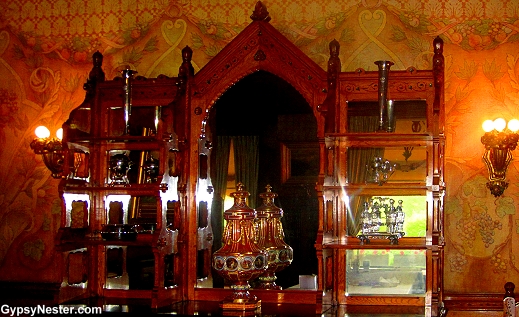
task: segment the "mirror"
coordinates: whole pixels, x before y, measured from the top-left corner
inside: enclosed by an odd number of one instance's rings
[[[427,133],[427,104],[426,100],[394,100],[395,129],[394,133]],[[361,133],[376,132],[378,128],[379,109],[379,105],[377,101],[348,101],[348,114],[348,133],[354,133],[358,132]]]
[[[224,93],[210,110],[208,121],[208,127],[211,131],[213,147],[210,160],[211,181],[214,187],[214,202],[211,209],[214,238],[213,252],[220,248],[223,225],[221,214],[224,210],[223,198],[218,193],[225,193],[227,188],[217,188],[231,183],[240,182],[245,183],[245,189],[251,193],[248,203],[249,207],[256,208],[262,203],[259,194],[265,191],[266,185],[272,185],[272,191],[279,194],[274,203],[285,211],[282,220],[286,243],[294,249],[294,259],[290,266],[276,274],[277,278],[276,284],[284,289],[299,284],[299,275],[308,275],[317,274],[317,258],[314,246],[318,223],[318,204],[315,186],[317,179],[319,160],[319,149],[317,135],[317,123],[310,106],[297,90],[279,77],[263,71],[258,71],[242,79]],[[223,281],[217,282],[219,277],[213,274],[214,287],[222,286]],[[228,165],[218,168],[224,162],[232,162]],[[255,164],[243,163],[243,160],[250,162],[256,160]],[[230,159],[231,147],[235,156]]]
[[[385,183],[425,183],[427,175],[427,161],[428,153],[426,147],[422,146],[392,146],[390,147],[350,147],[347,149],[348,173],[348,183],[354,184]]]
[[[346,261],[347,265],[346,280],[346,291],[347,295],[380,295],[421,296],[425,295],[426,275],[426,255],[425,250],[419,250],[405,249],[399,250],[361,249],[355,249],[346,251]]]
[[[389,207],[401,207],[403,214],[402,220],[403,226],[397,230],[403,232],[404,237],[415,237],[422,238],[426,236],[427,204],[426,196],[418,195],[397,196],[393,195],[380,195],[375,194],[371,195],[353,195],[349,196],[349,203],[348,214],[352,216],[348,224],[352,236],[356,236],[363,232],[363,228],[366,229],[366,224],[375,225],[376,222],[378,232],[389,232],[387,224],[389,219],[388,210]],[[373,208],[376,204],[380,208]],[[370,217],[365,217],[367,213]],[[378,211],[378,215],[374,214]]]

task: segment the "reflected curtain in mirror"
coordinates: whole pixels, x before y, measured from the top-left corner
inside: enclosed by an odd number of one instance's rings
[[[383,156],[384,148],[350,148],[347,149],[348,161],[348,182],[351,184],[365,183],[368,163],[372,160],[374,156]],[[347,224],[347,234],[351,236],[356,236],[360,230],[362,223],[360,215],[363,209],[363,204],[369,201],[371,197],[369,196],[364,196],[352,195],[349,200]],[[371,132],[375,132],[378,127],[378,117],[374,116],[351,116],[348,121],[349,127],[349,131],[354,133]]]
[[[259,136],[217,136],[213,147],[214,160],[211,166],[215,166],[211,170],[213,174],[211,177],[215,195],[212,205],[212,225],[214,237],[213,248],[219,249],[221,246],[221,234],[223,230],[223,219],[224,203],[226,194],[228,175],[230,148],[232,143],[234,150],[234,157],[236,177],[236,181],[244,184],[245,188],[250,194],[248,201],[250,206],[255,206],[257,191],[259,164],[259,153],[258,149],[259,143]]]
[[[217,136],[213,146],[211,169],[211,178],[214,190],[214,198],[212,202],[211,210],[213,211],[211,214],[211,219],[213,231],[213,251],[218,250],[221,246],[221,240],[223,228],[223,216],[224,202],[226,193],[228,172],[229,157],[231,140],[231,136]]]
[[[258,192],[257,187],[258,187],[259,155],[258,147],[259,143],[259,136],[233,136],[234,156],[235,161],[236,181],[241,183],[245,186],[245,190],[249,192],[248,205],[255,209]]]

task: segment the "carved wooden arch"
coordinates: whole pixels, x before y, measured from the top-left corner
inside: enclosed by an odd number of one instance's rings
[[[246,76],[258,71],[266,71],[280,78],[288,83],[301,94],[311,107],[318,123],[318,130],[320,134],[324,131],[320,123],[324,120],[320,114],[318,107],[326,97],[327,79],[327,72],[307,56],[268,22],[270,18],[265,8],[259,1],[251,17],[253,21],[241,32],[218,54],[194,76],[192,88],[191,110],[204,113],[208,113],[217,100],[231,87]]]

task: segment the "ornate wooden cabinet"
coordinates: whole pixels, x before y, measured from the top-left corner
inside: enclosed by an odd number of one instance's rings
[[[172,102],[182,99],[183,77],[175,78],[162,77],[149,79],[134,76],[132,70],[123,70],[121,77],[106,82],[102,68],[102,55],[98,52],[93,55],[94,66],[85,87],[87,94],[84,102],[73,111],[65,124],[63,142],[65,149],[63,177],[59,189],[64,201],[58,240],[58,246],[63,255],[64,278],[60,295],[62,301],[74,298],[104,298],[147,299],[152,307],[157,308],[182,299],[183,272],[184,268],[182,256],[186,253],[178,239],[179,234],[186,236],[182,218],[182,200],[185,194],[182,190],[182,162],[178,135],[174,129],[184,125],[174,123],[176,117],[184,119],[182,110],[173,111]],[[179,76],[188,76],[182,69]],[[189,55],[191,50],[186,49],[184,54]]]
[[[330,45],[332,56],[329,69],[329,103],[325,103],[326,117],[326,130],[321,160],[323,179],[318,186],[322,194],[321,222],[316,246],[321,265],[321,285],[333,304],[366,305],[403,305],[424,307],[427,315],[438,315],[442,309],[443,225],[443,199],[445,187],[443,175],[444,129],[442,39],[435,38],[431,70],[419,70],[412,68],[405,70],[389,71],[390,62],[374,72],[357,71],[349,73],[339,72],[340,62],[333,59],[334,51],[338,51],[337,42]],[[396,215],[403,210],[406,219],[396,228]]]
[[[443,62],[441,38],[435,39],[430,70],[409,69],[388,72],[385,99],[391,100],[393,117],[385,119],[379,90],[381,75],[377,72],[341,72],[338,41],[331,42],[328,69],[324,70],[269,24],[270,15],[259,1],[251,17],[253,21],[195,75],[191,63],[191,51],[187,46],[183,51],[183,63],[176,78],[132,78],[130,98],[126,78],[105,81],[101,66],[102,56],[94,56],[94,67],[85,86],[87,93],[84,103],[74,110],[64,126],[65,164],[60,190],[63,196],[63,209],[59,241],[64,266],[63,299],[79,296],[114,298],[137,298],[149,300],[154,308],[182,300],[221,300],[229,293],[228,289],[215,289],[212,284],[211,256],[214,237],[222,234],[212,223],[221,226],[222,210],[213,210],[214,190],[212,175],[219,161],[213,158],[215,137],[210,127],[214,114],[213,107],[225,92],[247,76],[261,72],[270,73],[292,86],[307,104],[316,127],[311,146],[297,148],[318,148],[319,163],[314,175],[316,196],[314,246],[318,286],[316,290],[295,289],[251,291],[264,301],[316,304],[316,313],[321,313],[321,303],[332,305],[391,305],[423,307],[428,315],[439,315],[442,303],[443,233],[443,151],[444,147]],[[404,227],[392,231],[382,223],[383,213],[377,219],[378,230],[362,229],[375,204],[405,211]],[[137,224],[143,231],[132,238],[103,239],[100,233],[109,229],[110,224]],[[287,159],[282,157],[279,177],[281,184],[289,179]],[[293,266],[303,260],[294,252]],[[298,210],[284,210],[298,217]],[[389,168],[380,169],[386,160]],[[291,149],[285,145],[283,154]],[[153,229],[145,228],[151,222]]]

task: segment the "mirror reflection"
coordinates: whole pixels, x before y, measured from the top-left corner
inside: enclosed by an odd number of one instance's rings
[[[386,295],[413,296],[425,294],[426,276],[426,255],[425,250],[415,250],[411,249],[401,250],[359,249],[347,250],[346,258],[347,262],[347,284],[346,291],[347,295]]]
[[[370,232],[363,232],[363,227],[367,224],[371,224],[376,227],[376,232],[384,233],[390,231],[388,227],[389,219],[389,209],[382,206],[384,202],[389,208],[392,200],[395,208],[399,207],[401,202],[401,207],[403,214],[404,221],[402,221],[402,227],[397,231],[401,231],[405,237],[426,237],[426,229],[427,207],[426,196],[382,196],[360,195],[352,195],[349,200],[348,213],[350,215],[348,223],[349,235],[354,236],[363,233],[367,234]],[[368,208],[370,220],[366,220],[363,215],[366,211]]]
[[[414,183],[425,183],[427,174],[426,164],[427,158],[427,151],[425,147],[409,146],[396,146],[394,147],[349,147],[347,151],[348,171],[348,183],[354,184],[375,183],[381,185],[384,183],[403,183],[407,182]]]
[[[394,110],[394,114],[395,126],[394,133],[427,133],[427,121],[426,116],[427,104],[425,100],[393,100]],[[368,133],[377,131],[379,122],[379,105],[377,101],[348,101],[348,133]]]
[[[317,274],[317,258],[314,246],[318,223],[318,201],[315,186],[319,169],[319,148],[317,136],[317,123],[311,107],[299,92],[283,79],[264,71],[258,71],[243,78],[223,94],[210,110],[206,128],[212,137],[212,147],[209,161],[211,181],[214,188],[214,197],[210,214],[214,239],[213,252],[222,247],[222,235],[224,226],[223,211],[229,208],[230,193],[236,191],[236,183],[243,183],[250,195],[247,201],[249,207],[256,208],[261,205],[260,193],[264,192],[267,185],[271,186],[273,192],[278,193],[274,203],[284,211],[282,219],[285,243],[293,248],[293,260],[289,269],[276,273],[277,278],[276,283],[284,289],[298,286],[299,276]],[[226,281],[219,280],[219,276],[213,274],[213,287],[225,286]],[[199,263],[198,267],[203,267],[205,263]]]

